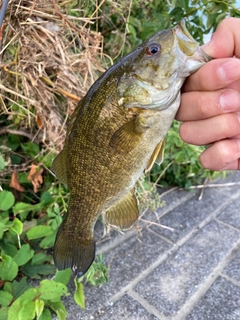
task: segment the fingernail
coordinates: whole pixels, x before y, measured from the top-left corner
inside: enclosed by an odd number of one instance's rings
[[[234,58],[229,61],[225,62],[220,66],[218,70],[219,74],[224,81],[232,81],[237,79],[240,78],[240,60],[235,58]]]
[[[240,96],[238,92],[233,90],[231,91],[225,91],[220,97],[220,101],[219,99],[220,106],[223,110],[228,111],[232,111],[237,110],[240,106]]]

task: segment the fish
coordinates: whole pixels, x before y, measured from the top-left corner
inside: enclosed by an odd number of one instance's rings
[[[164,150],[164,139],[172,123],[180,104],[180,94],[183,83],[188,76],[197,70],[210,59],[200,48],[185,26],[185,22],[181,21],[174,27],[157,33],[143,43],[112,66],[96,80],[87,93],[81,100],[73,113],[69,123],[63,149],[55,159],[52,168],[59,180],[68,186],[70,194],[68,209],[58,231],[55,242],[53,256],[55,265],[59,271],[70,267],[78,278],[84,275],[91,265],[95,257],[94,226],[98,217],[102,215],[104,223],[124,231],[131,228],[137,220],[139,215],[138,202],[136,198],[134,186],[143,173],[150,170],[154,163],[162,164]]]

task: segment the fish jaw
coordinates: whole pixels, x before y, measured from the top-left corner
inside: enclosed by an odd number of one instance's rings
[[[203,65],[207,62],[213,59],[207,55],[199,46],[198,42],[193,38],[187,29],[184,20],[183,20],[178,23],[178,25],[173,28],[177,42],[176,49],[177,49],[176,54],[180,55],[181,60],[185,62],[179,73],[182,77],[187,77],[192,73],[196,71]]]

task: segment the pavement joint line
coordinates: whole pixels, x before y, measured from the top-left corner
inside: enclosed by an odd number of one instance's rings
[[[224,259],[221,260],[216,267],[208,276],[205,280],[199,287],[192,295],[184,304],[179,310],[176,315],[171,318],[171,320],[181,320],[186,319],[187,316],[197,304],[202,297],[216,280],[222,273],[223,269],[228,265],[235,256],[236,252],[236,248],[240,249],[240,240],[239,238],[228,252]]]
[[[148,313],[153,315],[159,319],[162,320],[167,320],[167,317],[162,313],[154,306],[150,304],[149,303],[147,300],[142,297],[136,292],[132,290],[130,290],[126,293],[130,296],[136,301],[140,303],[148,312]]]
[[[190,239],[201,229],[216,217],[222,210],[224,208],[234,199],[240,196],[240,192],[236,193],[217,208],[216,208],[214,212],[201,222],[200,222],[198,226],[193,229],[186,235],[182,238],[168,250],[164,253],[154,262],[146,269],[137,276],[125,286],[121,288],[118,292],[111,297],[110,297],[109,301],[110,303],[114,303],[124,296],[124,294],[128,291],[132,289],[141,281],[155,269],[172,254],[175,252],[184,244]],[[184,319],[182,318],[177,318],[180,319]]]
[[[97,249],[97,250],[96,254],[99,255],[99,254],[103,254],[113,249],[127,240],[138,233],[136,229],[133,229],[126,232],[118,238],[114,239],[112,242],[102,246],[101,248]],[[158,219],[160,218],[169,212],[173,210],[180,205],[190,199],[196,194],[194,193],[188,193],[190,194],[182,197],[173,204],[168,205],[165,211],[159,216],[158,215]]]
[[[239,197],[240,195],[240,191],[239,191],[229,198],[217,208],[216,207],[215,211],[211,214],[199,224],[199,228],[202,228],[212,220],[216,218],[218,214],[222,212],[222,211],[229,203],[230,202],[235,199]]]
[[[171,205],[171,203],[165,211],[158,216],[158,219],[162,218],[165,215],[170,211],[174,210],[175,208],[179,206],[185,202],[189,200],[196,195],[196,192],[192,193],[189,192],[187,195],[182,197]]]
[[[153,230],[149,228],[150,226],[147,227],[148,230],[150,230],[148,231],[152,233],[166,242],[167,242],[172,245],[174,245],[174,242],[169,239],[168,238],[164,236],[159,234]]]
[[[239,232],[240,230],[240,229],[226,222],[221,220],[220,218],[216,217],[215,219],[217,222],[229,227],[233,229],[234,229],[234,230]]]
[[[240,287],[240,281],[234,279],[226,274],[222,273],[220,275],[224,278],[229,281],[235,285]]]

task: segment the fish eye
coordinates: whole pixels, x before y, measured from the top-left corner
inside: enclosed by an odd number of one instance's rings
[[[157,43],[154,43],[150,44],[150,45],[146,47],[146,54],[150,56],[158,54],[161,50],[161,46]]]

